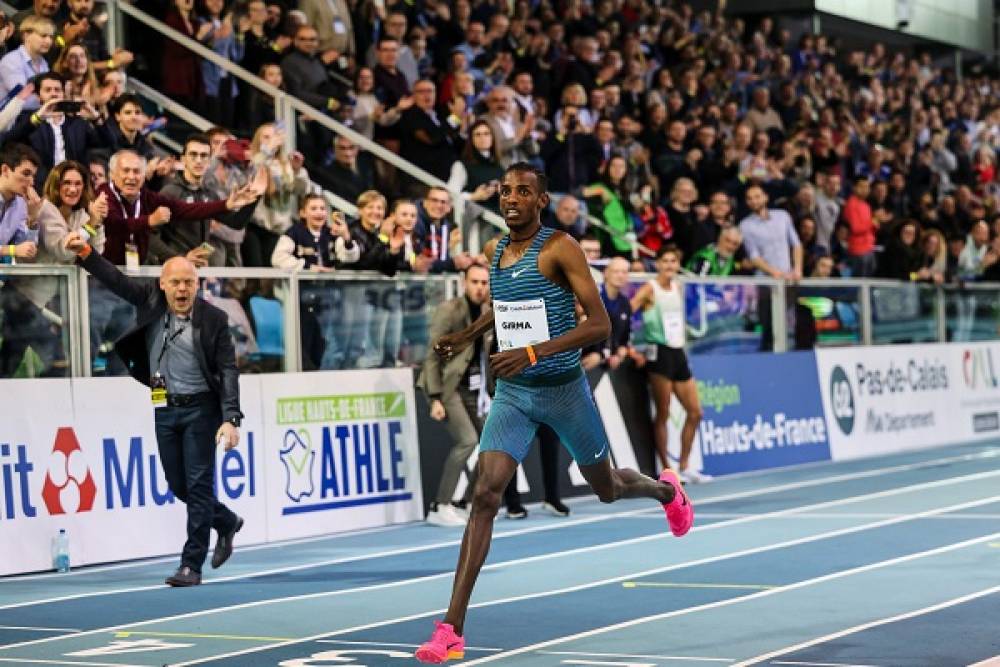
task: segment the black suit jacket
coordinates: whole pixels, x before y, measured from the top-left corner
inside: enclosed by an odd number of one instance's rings
[[[84,268],[115,294],[137,307],[137,324],[116,341],[115,350],[128,368],[131,376],[142,384],[149,386],[151,375],[147,345],[147,328],[152,326],[158,329],[162,327],[167,308],[166,296],[157,284],[144,284],[130,279],[96,251],[92,251],[81,263]],[[235,349],[225,312],[197,297],[192,314],[192,329],[199,366],[210,387],[219,397],[223,419],[228,420],[234,417],[242,417],[239,404],[238,372],[235,359]]]
[[[457,130],[447,122],[448,111],[440,108],[436,110],[440,124],[436,124],[426,112],[414,105],[402,113],[398,126],[401,139],[400,155],[440,179],[447,181],[450,175],[451,167],[457,158],[461,139]]]
[[[6,140],[19,142],[31,146],[41,158],[42,164],[36,179],[36,186],[40,191],[49,172],[54,165],[55,138],[52,126],[47,121],[35,126],[31,119],[35,111],[23,111],[6,137]],[[109,129],[104,123],[96,127],[79,116],[67,115],[62,126],[66,159],[73,160],[87,164],[88,152],[97,149],[106,149],[111,146],[113,138]]]

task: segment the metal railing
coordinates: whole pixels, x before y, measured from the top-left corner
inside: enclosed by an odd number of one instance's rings
[[[853,279],[806,280],[793,284],[762,277],[684,277],[689,350],[696,353],[757,351],[766,332],[773,335],[773,352],[783,352],[791,347],[787,315],[792,307],[813,309],[820,346],[1000,339],[1000,284],[976,284],[963,287]],[[283,335],[280,370],[297,371],[310,367],[303,342],[318,331],[331,346],[340,345],[340,336],[350,337],[350,318],[369,307],[363,336],[382,326],[373,339],[386,347],[374,350],[376,360],[389,359],[389,363],[413,363],[413,355],[426,353],[429,318],[437,303],[460,293],[459,277],[405,274],[390,278],[377,273],[341,271],[326,274],[275,269],[206,268],[199,271],[205,290],[214,279],[221,291],[228,280],[240,280],[244,310],[251,296],[267,296],[281,303],[280,329]],[[70,266],[0,266],[2,289],[14,288],[17,281],[56,279],[60,286],[50,292],[59,296],[37,308],[62,339],[69,373],[75,377],[91,375],[94,367],[92,352],[124,332],[128,316],[120,313],[122,303],[95,284],[83,270]],[[410,343],[420,348],[406,359],[397,356],[403,329]],[[128,275],[153,281],[162,269],[150,265]],[[651,278],[652,274],[631,274],[632,290]],[[384,327],[395,327],[395,351],[387,355],[390,346]],[[115,334],[108,333],[109,311],[118,311]],[[91,328],[102,321],[99,340],[91,341]],[[761,306],[768,300],[771,321],[759,321],[768,311]],[[371,311],[380,311],[381,323],[376,323]]]
[[[148,99],[159,107],[176,116],[199,131],[206,131],[214,125],[211,121],[189,110],[172,99],[140,81],[129,77],[128,87],[141,97]],[[323,188],[312,180],[309,185],[312,191],[321,193],[335,210],[339,210],[352,217],[357,217],[358,211],[356,204],[345,199],[339,195]],[[162,132],[153,132],[151,137],[171,151],[179,154],[182,150],[182,146]]]
[[[451,194],[456,221],[468,229],[467,244],[471,250],[478,251],[482,245],[477,224],[467,224],[465,217],[466,202],[461,192],[449,188],[446,183],[348,127],[332,119],[324,112],[268,84],[262,79],[219,55],[215,52],[127,2],[121,1],[109,3],[108,41],[111,49],[123,47],[122,13],[150,27],[226,71],[257,90],[271,97],[274,104],[276,122],[282,120],[286,129],[286,146],[290,151],[297,147],[295,112],[305,115],[329,130],[350,140],[361,148],[428,186],[442,187]],[[506,226],[502,218],[491,211],[483,211],[480,217],[495,227],[505,231]]]

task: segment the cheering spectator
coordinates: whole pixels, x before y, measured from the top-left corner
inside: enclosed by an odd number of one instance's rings
[[[318,178],[327,188],[349,201],[355,201],[363,191],[374,189],[374,179],[368,164],[360,162],[358,154],[359,150],[357,145],[345,136],[337,135],[334,139],[334,161],[327,169],[319,171]]]
[[[199,64],[200,58],[186,47],[171,39],[166,39],[163,43],[162,68],[162,88],[164,93],[189,108],[199,108],[204,90]],[[194,0],[174,0],[163,22],[190,39],[195,39],[200,42],[208,38],[213,29],[212,22],[201,21],[193,14]]]
[[[498,195],[499,183],[503,176],[503,171],[494,130],[487,120],[481,119],[474,122],[469,131],[469,139],[462,150],[461,159],[453,163],[448,184],[450,188],[467,193],[466,197],[489,210],[499,214],[499,199]]]
[[[56,72],[47,72],[36,79],[39,97],[42,105],[37,112],[24,111],[7,136],[7,141],[17,141],[30,145],[42,160],[35,183],[40,190],[50,169],[56,164],[68,159],[84,163],[90,150],[103,149],[112,143],[112,137],[102,118],[88,102],[73,102],[64,100],[64,79]]]
[[[919,243],[919,229],[917,223],[912,220],[904,220],[895,226],[878,262],[878,273],[880,277],[904,281],[912,281],[921,279],[920,273],[923,263],[923,252]]]
[[[245,34],[249,28],[249,20],[245,15],[235,18],[233,12],[223,15],[225,7],[224,0],[203,0],[203,5],[206,11],[202,25],[207,25],[211,28],[201,37],[201,41],[222,57],[233,62],[239,62],[243,59],[245,50]],[[238,90],[237,82],[223,68],[208,60],[202,60],[201,65],[201,75],[205,98],[205,108],[208,116],[213,122],[230,127],[235,125],[234,105]]]
[[[25,18],[20,24],[19,28],[22,40],[21,46],[0,58],[0,98],[7,96],[19,86],[25,86],[35,76],[50,71],[46,56],[52,47],[55,29],[54,23],[48,18],[33,15]],[[24,109],[33,110],[39,107],[38,98],[29,98],[24,105]]]
[[[428,80],[418,80],[413,88],[414,106],[404,111],[398,125],[401,142],[401,156],[432,175],[442,180],[448,180],[452,165],[457,158],[457,148],[461,140],[457,131],[462,121],[455,112],[464,113],[464,108],[451,107],[448,115],[444,116],[434,107],[435,93],[435,84]]]
[[[271,265],[276,268],[327,272],[342,264],[354,264],[360,259],[360,246],[353,241],[347,224],[340,213],[331,215],[324,196],[310,193],[302,198],[299,213],[300,222],[287,229],[276,244],[271,259]]]
[[[110,163],[111,181],[102,186],[98,194],[104,193],[110,202],[108,215],[105,222],[107,239],[103,256],[115,264],[134,268],[146,261],[151,231],[174,220],[197,220],[214,218],[254,203],[262,193],[263,187],[253,182],[241,189],[232,191],[227,199],[196,203],[189,203],[156,193],[145,186],[146,160],[135,152],[125,150],[114,154]]]
[[[255,168],[265,171],[267,184],[264,196],[257,206],[253,216],[253,224],[247,227],[247,237],[250,241],[244,240],[244,246],[257,244],[259,255],[251,260],[261,261],[250,265],[264,265],[266,258],[271,256],[279,236],[291,227],[297,199],[305,195],[310,185],[309,176],[304,166],[304,156],[298,150],[285,157],[285,134],[273,124],[265,124],[258,128],[251,143],[250,150]]]
[[[214,218],[195,218],[179,219],[168,225],[162,225],[153,230],[150,236],[148,261],[152,264],[162,264],[172,257],[184,256],[197,267],[208,266],[225,266],[226,250],[217,239],[213,239],[211,234],[213,227],[225,224],[237,229],[245,227],[251,211],[240,211],[222,214]],[[172,174],[160,191],[161,195],[188,202],[207,202],[216,200],[215,193],[204,186],[203,180],[211,158],[210,140],[204,135],[196,134],[188,137],[184,144],[181,159],[182,171]]]

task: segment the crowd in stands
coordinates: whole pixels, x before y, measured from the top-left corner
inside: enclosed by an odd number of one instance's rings
[[[962,72],[938,64],[929,52],[846,48],[824,34],[793,35],[767,15],[746,19],[728,14],[723,0],[715,10],[698,11],[678,0],[516,0],[134,0],[133,4],[222,56],[404,158],[463,194],[466,212],[499,211],[499,180],[506,165],[524,160],[548,172],[553,198],[544,222],[575,236],[596,265],[624,256],[633,270],[648,270],[661,247],[676,244],[689,271],[708,275],[757,274],[792,280],[802,277],[882,277],[935,283],[1000,279],[1000,78],[988,68]],[[70,231],[84,230],[97,249],[117,264],[157,264],[181,254],[200,266],[271,266],[296,270],[374,269],[386,274],[458,272],[487,260],[465,244],[470,217],[456,221],[450,190],[425,186],[307,116],[297,118],[298,151],[286,152],[285,127],[275,120],[273,100],[211,62],[136,21],[126,23],[126,48],[109,52],[105,37],[107,10],[94,0],[19,0],[20,12],[0,26],[0,198],[0,262],[71,263],[59,240]],[[185,133],[177,156],[150,141],[167,120],[127,89],[130,72],[218,124],[207,133]],[[333,212],[316,183],[358,206],[356,220]],[[5,287],[4,309],[22,308],[20,299]]]

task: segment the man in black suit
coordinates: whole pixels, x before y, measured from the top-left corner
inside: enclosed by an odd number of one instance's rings
[[[414,105],[403,112],[398,124],[401,141],[401,156],[438,178],[447,182],[453,164],[457,158],[461,140],[458,130],[462,120],[450,109],[435,109],[435,84],[429,80],[423,79],[416,82],[413,88]]]
[[[54,165],[66,160],[75,160],[84,164],[88,162],[88,152],[95,149],[106,149],[112,144],[112,137],[99,114],[89,103],[83,103],[78,112],[64,112],[59,110],[61,103],[65,102],[65,81],[61,75],[48,71],[34,79],[41,106],[37,111],[23,111],[5,138],[6,141],[13,141],[29,145],[38,153],[42,161],[36,176],[36,189],[42,190],[49,172]]]
[[[243,527],[243,519],[216,500],[214,487],[215,445],[222,442],[228,451],[238,444],[241,418],[235,351],[225,312],[197,297],[198,281],[195,267],[186,257],[172,257],[163,266],[158,286],[131,281],[73,232],[63,241],[66,249],[78,254],[78,262],[114,293],[137,307],[137,324],[114,344],[133,378],[151,388],[159,453],[170,490],[187,506],[187,539],[182,552],[180,568],[165,581],[170,586],[191,586],[201,584],[201,569],[207,555],[211,528],[219,532],[211,563],[214,569],[222,565],[232,553],[234,536]]]

